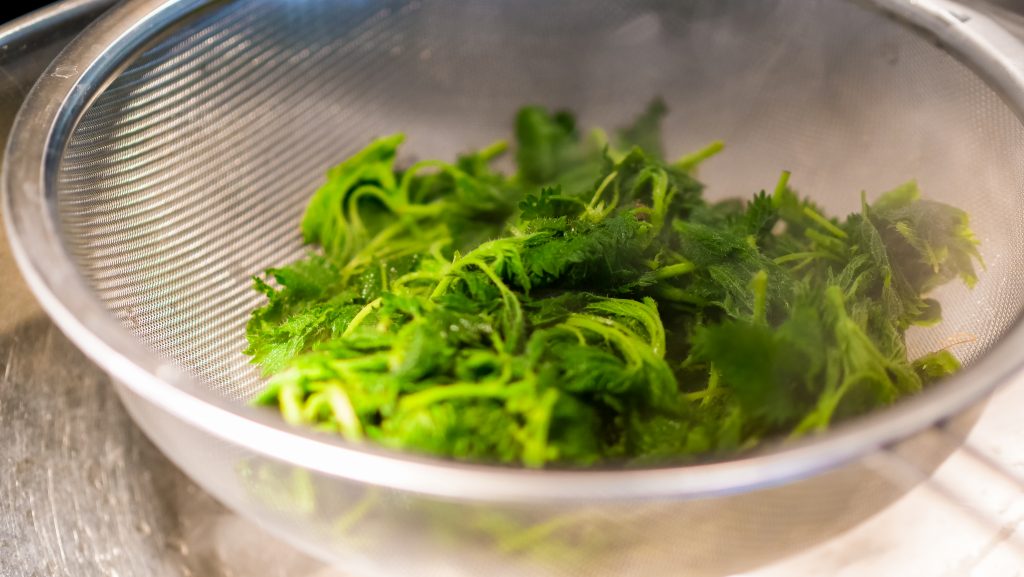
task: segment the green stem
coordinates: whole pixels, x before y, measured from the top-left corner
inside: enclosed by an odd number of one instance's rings
[[[308,396],[302,408],[301,415],[302,422],[315,423],[320,421],[319,415],[320,411],[327,403],[326,397],[319,391]]]
[[[438,263],[448,263],[448,258],[447,260],[441,250],[452,243],[451,237],[450,237],[440,239],[432,243],[429,248],[429,253]]]
[[[806,229],[804,232],[805,236],[810,240],[818,244],[822,248],[834,251],[837,254],[841,254],[845,251],[846,247],[842,240],[831,236],[826,235],[813,229]]]
[[[446,294],[451,284],[455,278],[451,271],[448,271],[438,282],[434,289],[431,293],[429,299],[435,300]]]
[[[701,406],[707,406],[714,397],[718,395],[721,391],[719,387],[720,381],[720,373],[715,365],[711,364],[709,371],[709,379],[706,389],[708,396],[701,400]]]
[[[697,306],[706,306],[707,302],[697,298],[676,286],[659,285],[655,288],[658,297],[667,301]]]
[[[823,392],[814,411],[803,418],[790,434],[790,438],[797,438],[809,432],[820,432],[826,429],[829,425],[836,409],[850,387],[860,375],[854,375],[844,380],[842,384],[834,390]]]
[[[777,199],[786,189],[791,176],[791,171],[782,171],[774,189],[773,194],[773,199]]]
[[[656,280],[662,280],[679,276],[692,272],[696,267],[693,262],[686,261],[662,267],[653,272]]]
[[[408,191],[414,177],[424,170],[429,168],[433,168],[447,172],[452,168],[450,164],[437,160],[425,160],[414,163],[403,174],[399,183],[398,191],[399,197],[403,205],[409,204],[409,198]]]
[[[621,324],[608,318],[582,314],[572,314],[563,324],[569,327],[574,327],[589,331],[599,336],[606,341],[613,343],[618,349],[630,367],[636,369],[644,364],[641,355],[637,352],[635,340],[630,334],[624,330]]]
[[[618,171],[613,171],[607,175],[598,187],[586,209],[588,213],[597,212],[596,208],[601,197],[604,191],[618,176]],[[612,200],[617,202],[617,198]]]
[[[303,423],[303,400],[304,394],[301,387],[295,382],[288,382],[282,386],[279,396],[279,406],[284,420],[290,424],[299,424]]]
[[[363,267],[368,265],[374,259],[375,253],[380,244],[389,240],[405,230],[405,225],[401,220],[390,225],[378,233],[366,244],[359,248],[358,252],[351,254],[351,247],[349,242],[346,242],[345,253],[348,260],[341,272],[342,285],[347,284],[350,278]],[[346,238],[350,238],[354,235],[346,235]]]
[[[338,423],[341,434],[346,439],[353,442],[361,442],[364,437],[362,426],[349,397],[339,383],[324,390],[329,407]]]
[[[830,233],[839,238],[843,239],[847,239],[848,237],[847,233],[823,216],[809,206],[805,206],[803,210],[804,215],[809,218]]]
[[[832,254],[821,251],[807,251],[803,252],[796,252],[787,254],[773,259],[774,263],[779,265],[794,261],[806,259],[813,259],[820,258],[824,259],[837,260],[841,261],[842,260]]]
[[[389,292],[389,276],[388,271],[387,264],[385,260],[381,260],[379,263],[379,269],[381,288],[381,292]]]
[[[363,307],[353,318],[342,334],[342,338],[344,338],[352,335],[353,333],[371,313],[381,306],[382,302],[380,296]]]
[[[443,401],[472,398],[491,399],[503,399],[512,397],[521,392],[520,387],[512,386],[501,383],[487,385],[472,383],[461,384],[439,385],[404,396],[399,402],[398,411],[413,411]]]
[[[716,140],[700,150],[685,155],[673,164],[678,168],[686,172],[691,172],[703,162],[721,152],[724,148],[724,144],[721,140]]]
[[[416,271],[405,274],[391,282],[392,289],[397,292],[404,288],[409,283],[420,281],[431,281],[436,282],[440,279],[440,274],[436,272],[420,271]]]
[[[659,168],[655,170],[646,170],[643,178],[638,180],[634,186],[634,190],[648,181],[652,181],[651,199],[652,197],[652,206],[650,210],[651,222],[654,227],[654,233],[658,234],[662,229],[668,207],[674,194],[674,190],[670,190],[668,178],[666,173],[663,169]]]
[[[479,151],[477,155],[485,161],[489,161],[503,154],[508,150],[509,146],[508,142],[505,140],[498,140]]]
[[[512,318],[508,319],[510,326],[506,326],[505,343],[509,350],[515,350],[518,346],[523,320],[523,315],[521,305],[518,298],[489,266],[481,262],[477,262],[476,265],[492,282],[499,290],[502,296],[503,305]]]
[[[553,408],[558,399],[558,391],[554,389],[548,389],[543,394],[537,405],[529,412],[527,428],[531,434],[530,442],[525,444],[523,448],[523,463],[526,467],[535,468],[543,467],[548,459],[548,439]]]
[[[381,202],[390,212],[395,212],[392,200],[384,189],[376,185],[365,184],[358,187],[349,194],[346,205],[346,214],[349,222],[352,228],[361,232],[365,232],[365,227],[362,221],[359,211],[359,202],[365,196],[375,198]]]

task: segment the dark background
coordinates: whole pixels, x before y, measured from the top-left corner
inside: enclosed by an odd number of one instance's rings
[[[30,12],[51,3],[51,0],[27,0],[23,1],[9,2],[7,6],[0,10],[0,22],[11,20],[19,16]]]

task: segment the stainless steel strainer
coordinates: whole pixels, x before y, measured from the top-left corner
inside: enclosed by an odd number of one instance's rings
[[[114,376],[125,403],[142,428],[175,462],[222,501],[319,556],[366,575],[652,576],[719,575],[750,568],[830,537],[870,515],[906,491],[905,471],[928,472],[950,452],[959,426],[970,424],[972,407],[1024,362],[1024,123],[1024,47],[981,9],[945,0],[719,0],[610,2],[529,0],[141,0],[125,3],[95,24],[57,59],[30,96],[14,129],[4,173],[5,216],[19,262],[40,300],[67,334]],[[955,286],[942,291],[946,322],[911,336],[911,351],[933,350],[969,335],[974,340],[955,349],[969,368],[917,398],[809,441],[770,447],[752,457],[694,466],[625,471],[526,471],[466,465],[396,454],[286,427],[276,416],[244,405],[261,383],[243,355],[245,319],[259,300],[250,289],[250,275],[303,254],[297,227],[302,208],[327,168],[378,135],[404,130],[409,155],[444,158],[507,135],[514,109],[530,102],[573,108],[587,125],[623,123],[656,94],[669,102],[668,150],[680,153],[721,137],[729,151],[701,174],[716,196],[746,195],[771,185],[780,169],[793,170],[795,186],[836,212],[857,208],[861,189],[873,195],[915,177],[929,196],[969,209],[988,267],[974,292]],[[899,461],[897,474],[878,464]]]

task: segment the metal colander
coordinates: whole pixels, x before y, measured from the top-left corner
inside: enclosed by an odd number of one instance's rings
[[[1024,81],[1024,48],[983,11],[945,0],[569,1],[141,0],[126,3],[93,26],[55,62],[30,97],[13,132],[5,175],[6,217],[16,251],[32,287],[64,330],[115,377],[126,404],[141,426],[171,458],[222,501],[312,552],[365,575],[646,575],[718,575],[748,569],[833,536],[870,515],[908,489],[872,464],[880,451],[926,474],[950,452],[949,433],[921,433],[938,421],[970,422],[969,407],[1017,369],[1024,339],[1018,324],[1024,296]],[[944,323],[909,335],[912,354],[954,346],[969,369],[923,395],[804,443],[775,446],[738,460],[692,466],[631,471],[535,472],[466,465],[390,453],[288,428],[274,415],[245,406],[262,382],[242,351],[245,320],[261,298],[251,290],[250,276],[303,255],[297,224],[305,204],[327,169],[377,136],[400,131],[409,134],[401,161],[447,157],[509,135],[514,111],[528,102],[573,109],[584,125],[623,125],[656,95],[668,102],[667,150],[678,155],[720,138],[728,152],[701,169],[713,197],[746,196],[772,185],[781,169],[792,170],[794,186],[838,215],[905,181],[916,178],[927,196],[968,209],[988,268],[973,292],[955,285],[941,289]]]

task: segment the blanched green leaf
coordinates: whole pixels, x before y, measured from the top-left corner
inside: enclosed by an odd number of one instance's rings
[[[798,436],[823,430],[834,422],[892,403],[959,369],[957,358],[945,349],[911,361],[907,356],[906,329],[940,322],[941,306],[926,293],[954,279],[973,285],[980,257],[964,211],[921,198],[914,183],[901,186],[841,221],[795,191],[783,172],[772,193],[709,203],[695,174],[700,163],[723,149],[719,141],[669,164],[660,137],[665,104],[656,100],[629,126],[607,138],[601,130],[584,139],[570,114],[527,106],[515,117],[515,174],[504,174],[492,164],[509,147],[503,142],[462,154],[454,163],[426,160],[405,167],[398,158],[402,135],[380,138],[333,169],[311,200],[301,224],[304,239],[321,250],[253,280],[265,300],[247,323],[248,353],[270,379],[253,402],[278,408],[287,422],[337,434],[349,441],[475,462],[545,466],[588,466],[609,462],[653,464],[751,448],[771,436]]]

